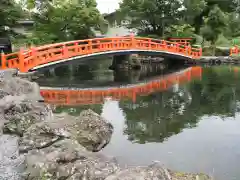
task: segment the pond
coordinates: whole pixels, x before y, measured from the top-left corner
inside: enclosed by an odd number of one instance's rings
[[[113,124],[114,128],[114,132],[110,144],[101,151],[106,155],[116,157],[120,164],[137,165],[148,165],[154,161],[160,161],[167,167],[174,170],[189,172],[203,172],[208,174],[219,180],[240,180],[240,130],[240,68],[231,66],[221,66],[203,67],[199,66],[191,67],[167,67],[163,64],[152,64],[144,65],[142,71],[124,71],[114,72],[108,69],[111,62],[108,58],[96,61],[61,67],[46,72],[37,81],[43,89],[41,91],[46,101],[55,105],[55,113],[66,112],[73,115],[78,115],[81,110],[90,108],[100,114]]]

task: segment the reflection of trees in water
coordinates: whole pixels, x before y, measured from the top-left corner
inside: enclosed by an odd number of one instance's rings
[[[138,97],[135,105],[130,102],[122,102],[121,105],[126,115],[126,125],[124,133],[128,135],[128,138],[132,141],[140,143],[153,142],[162,142],[172,135],[180,133],[183,129],[188,128],[196,127],[197,124],[200,118],[205,115],[216,115],[224,117],[234,116],[235,112],[240,110],[239,102],[240,98],[240,84],[234,73],[230,72],[227,70],[222,70],[220,74],[213,68],[204,68],[202,81],[194,81],[186,85],[182,86],[177,90],[151,94],[150,96],[144,97]]]
[[[101,104],[97,104],[95,105],[91,105],[77,106],[69,107],[61,106],[57,106],[54,111],[54,113],[62,113],[64,112],[74,116],[78,116],[82,110],[92,109],[94,111],[99,114],[101,114],[102,109],[102,105]]]
[[[193,116],[190,114],[185,114],[184,112],[188,105],[189,99],[187,99],[186,93],[181,92],[175,93],[170,91],[166,92],[156,93],[146,97],[139,97],[135,105],[130,106],[125,104],[124,102],[122,103],[124,111],[126,114],[126,128],[124,133],[129,135],[129,139],[136,142],[140,143],[153,142],[163,142],[166,138],[178,133],[183,129],[187,127],[195,126],[196,122],[196,118],[189,116]]]

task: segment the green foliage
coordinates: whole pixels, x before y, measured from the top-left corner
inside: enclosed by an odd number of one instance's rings
[[[210,11],[212,11],[216,6],[220,8],[222,12],[226,13],[231,13],[235,11],[237,6],[237,2],[234,0],[220,0],[222,1],[214,0],[184,0],[185,10],[185,17],[186,22],[191,24],[195,29],[195,33],[198,34],[200,33],[200,30],[203,25],[204,27],[204,19],[207,18],[208,18]]]
[[[224,36],[222,35],[224,34],[220,34],[215,44],[217,45],[215,46],[228,47],[233,45],[231,41]]]
[[[5,36],[9,34],[14,34],[13,30],[12,32],[12,27],[17,23],[16,21],[20,19],[22,16],[22,10],[18,4],[12,0],[0,0],[0,32],[0,36]],[[5,28],[8,27],[7,29]]]
[[[131,28],[135,28],[138,30],[140,34],[155,34],[161,36],[165,35],[164,34],[164,30],[168,27],[173,24],[176,24],[177,22],[180,18],[180,11],[178,10],[181,6],[181,5],[180,1],[176,0],[169,0],[166,4],[166,0],[148,0],[144,1],[140,0],[123,0],[121,4],[120,3],[121,11],[122,13],[131,18],[131,21],[129,26],[127,26]]]
[[[226,30],[225,32],[226,36],[231,37],[235,37],[240,36],[240,17],[238,13],[234,12],[232,13],[230,13],[228,17],[228,27],[224,30]]]
[[[67,1],[56,2],[56,4],[50,3],[45,3],[43,9],[39,9],[40,13],[34,15],[34,19],[36,23],[35,26],[35,30],[33,34],[32,42],[35,44],[48,43],[73,40],[90,38],[95,36],[94,30],[102,30],[103,25],[106,23],[100,14],[96,6],[95,0],[89,0],[85,1],[83,0],[74,2],[74,1],[65,2]]]
[[[194,29],[191,25],[187,24],[182,24],[184,25],[173,25],[166,29],[167,34],[166,32],[166,34],[171,37],[193,37],[194,35]]]
[[[220,1],[214,0],[186,0],[180,1],[176,0],[172,0],[167,3],[163,0],[131,0],[133,1],[123,0],[120,6],[120,12],[126,16],[122,17],[130,17],[131,23],[127,26],[130,28],[136,28],[141,36],[153,36],[162,37],[162,38],[171,36],[178,37],[199,37],[199,34],[203,36],[205,41],[209,41],[213,45],[215,44],[221,34],[228,38],[234,36],[238,36],[240,28],[240,16],[236,10],[237,5],[235,0],[224,0]],[[203,40],[198,38],[198,44],[204,44]],[[220,44],[224,43],[231,44],[224,42],[217,42]]]
[[[212,9],[210,11],[208,16],[205,20],[205,25],[201,30],[201,32],[205,40],[210,41],[212,46],[215,47],[217,39],[218,39],[219,35],[223,33],[224,27],[225,27],[227,22],[226,21],[226,17],[225,15],[218,6],[219,5],[214,5]],[[213,48],[213,56],[215,53],[215,48]]]

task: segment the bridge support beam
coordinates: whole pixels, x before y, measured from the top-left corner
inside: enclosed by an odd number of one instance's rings
[[[110,69],[114,70],[119,69],[140,69],[141,67],[141,63],[138,59],[134,59],[133,61],[132,56],[133,55],[117,55],[113,56],[112,66],[111,64]]]

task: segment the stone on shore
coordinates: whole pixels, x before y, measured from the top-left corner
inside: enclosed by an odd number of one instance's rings
[[[6,135],[1,135],[0,140],[0,179],[3,180],[18,180],[22,179],[22,173],[24,170],[24,156],[19,156],[18,147],[18,137],[14,136]]]
[[[55,180],[84,180],[82,179],[91,180],[103,180],[118,169],[118,165],[116,163],[114,159],[109,159],[97,153],[93,153],[88,151],[76,141],[66,139],[55,143],[52,145],[46,148],[38,150],[33,150],[28,153],[26,157],[25,163],[26,167],[25,178],[27,180],[38,180],[42,179]]]
[[[57,142],[48,147],[42,149],[29,151],[26,156],[25,165],[26,166],[25,177],[26,180],[40,180],[44,179],[53,180],[110,180],[154,180],[152,179],[161,180],[210,180],[211,178],[205,175],[192,174],[182,173],[173,172],[165,168],[159,163],[155,163],[149,166],[144,167],[128,167],[121,169],[115,159],[108,158],[100,154],[88,151],[76,141],[68,139],[64,139]]]
[[[55,118],[49,121],[45,121],[32,125],[23,135],[20,142],[20,149],[23,153],[33,149],[40,149],[48,146],[62,139],[70,139],[77,140],[79,144],[80,144],[86,148],[90,151],[94,151],[95,152],[101,150],[105,145],[109,143],[111,136],[113,132],[113,126],[109,123],[99,115],[91,110],[82,111],[78,117],[72,116],[65,114],[55,115]]]
[[[0,73],[0,79],[5,78],[9,78],[16,77],[18,74],[18,69],[4,69],[6,70],[1,70]]]
[[[46,105],[35,101],[29,100],[28,96],[24,95],[20,96],[13,96],[9,95],[7,96],[6,96],[0,100],[0,112],[2,117],[3,117],[2,121],[4,121],[3,127],[3,131],[4,133],[15,134],[20,136],[24,135],[23,134],[31,125],[44,120],[50,120],[52,115],[51,109]]]
[[[146,167],[133,167],[120,170],[109,176],[104,180],[154,180],[152,179],[161,180],[172,180],[171,177],[171,176],[167,169],[166,169],[161,165],[157,163],[155,163],[151,165]]]
[[[192,173],[188,173],[174,172],[169,171],[172,178],[171,180],[212,180],[214,179],[209,176],[205,174],[200,173],[196,174]]]
[[[42,101],[44,100],[40,94],[40,89],[37,83],[28,81],[29,80],[22,79],[18,77],[14,77],[3,75],[4,76],[0,76],[0,98],[2,98],[7,95],[17,96],[24,95],[24,94],[28,96],[28,99],[36,101]]]

